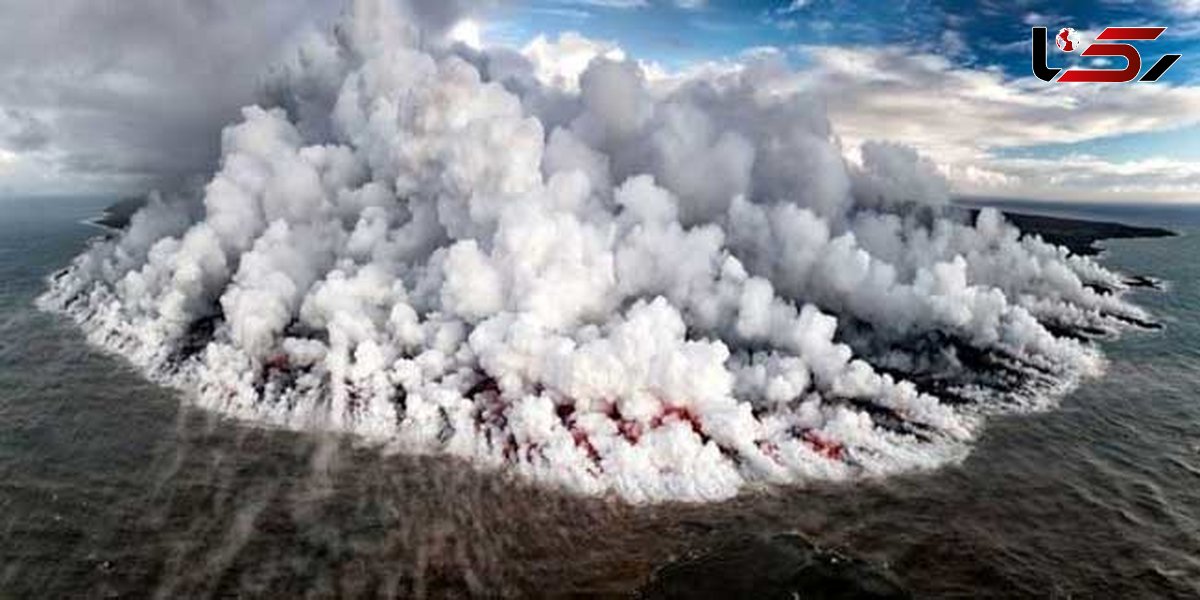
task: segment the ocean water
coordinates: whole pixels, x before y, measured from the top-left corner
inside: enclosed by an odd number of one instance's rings
[[[98,230],[81,222],[109,203],[108,199],[0,200],[0,597],[399,596],[403,597],[629,595],[664,563],[751,535],[795,533],[887,569],[917,597],[1200,597],[1200,236],[1200,211],[1190,209],[1132,220],[1186,230],[1180,238],[1108,241],[1105,261],[1115,268],[1168,280],[1167,292],[1137,291],[1134,298],[1166,322],[1161,332],[1136,332],[1105,344],[1110,363],[1105,377],[1087,382],[1054,412],[995,418],[966,462],[938,471],[861,484],[764,489],[721,504],[634,507],[536,489],[500,474],[479,473],[447,458],[381,456],[349,439],[266,430],[188,408],[176,393],[145,382],[120,360],[89,348],[69,323],[32,307],[47,275],[68,262]],[[1087,207],[1071,207],[1072,214],[1092,214]]]

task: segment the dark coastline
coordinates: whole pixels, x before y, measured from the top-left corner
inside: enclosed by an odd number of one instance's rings
[[[1005,217],[1027,235],[1033,234],[1040,235],[1046,242],[1067,247],[1074,254],[1085,256],[1092,256],[1100,253],[1101,249],[1095,243],[1104,239],[1172,237],[1179,234],[1167,229],[1129,225],[1115,222],[1056,217],[1002,210]],[[979,213],[979,209],[969,209],[972,222]]]
[[[104,209],[103,213],[91,222],[97,225],[117,230],[121,230],[128,226],[134,214],[147,203],[146,197],[131,197],[120,200]]]
[[[913,593],[899,583],[887,564],[877,564],[852,555],[843,555],[834,550],[823,549],[804,536],[785,534],[767,537],[747,538],[715,548],[702,549],[660,565],[638,590],[637,597],[645,599],[705,597],[750,597],[779,598],[800,597],[800,590],[819,598],[912,598]],[[1174,237],[1180,234],[1166,229],[1129,225],[1118,222],[1046,216],[1000,209],[1006,219],[1021,230],[1023,236],[1035,235],[1052,244],[1063,246],[1075,255],[1094,256],[1104,250],[1096,244],[1105,239]],[[1141,275],[1125,275],[1125,283],[1132,287],[1160,288],[1157,280]],[[965,218],[974,223],[981,209],[963,207]],[[1152,329],[1161,328],[1157,322],[1135,322],[1137,326]],[[1114,292],[1105,288],[1102,293]]]

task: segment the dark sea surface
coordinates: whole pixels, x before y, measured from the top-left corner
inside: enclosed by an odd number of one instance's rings
[[[1105,346],[1111,362],[1106,376],[1086,383],[1054,412],[992,419],[976,450],[960,466],[873,483],[764,490],[722,504],[636,508],[531,488],[502,475],[478,473],[448,459],[382,456],[347,439],[260,429],[185,407],[178,393],[148,383],[122,361],[89,348],[71,325],[32,306],[48,274],[66,264],[99,230],[81,221],[98,214],[110,199],[85,200],[0,200],[0,598],[257,596],[302,597],[397,595],[403,597],[629,595],[645,583],[655,568],[678,558],[741,543],[748,537],[795,533],[888,570],[917,597],[1193,598],[1200,596],[1200,235],[1200,209],[1178,209],[1159,218],[1141,213],[1135,222],[1186,231],[1183,237],[1105,242],[1107,265],[1168,281],[1167,292],[1139,291],[1133,296],[1167,323],[1163,332],[1134,332]],[[1119,217],[1074,206],[1074,216]],[[738,573],[756,578],[754,555]]]

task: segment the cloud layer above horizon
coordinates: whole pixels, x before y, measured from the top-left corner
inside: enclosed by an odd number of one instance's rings
[[[821,0],[730,3],[710,0],[537,0],[488,3],[462,31],[466,43],[513,46],[538,67],[538,76],[568,82],[592,57],[638,55],[649,78],[666,82],[695,71],[732,71],[778,61],[797,73],[784,84],[824,100],[846,155],[854,158],[863,139],[882,139],[909,144],[931,159],[961,194],[1088,200],[1186,200],[1200,198],[1200,87],[1187,57],[1200,37],[1200,16],[1193,1],[1057,3],[1021,1],[1009,4],[920,2],[901,20],[887,4],[854,11]],[[0,28],[0,195],[138,193],[153,187],[167,188],[217,167],[220,126],[258,98],[271,68],[290,57],[300,43],[326,28],[344,7],[339,0],[267,1],[247,5],[229,0],[151,2],[142,0],[110,6],[74,0],[49,5],[21,0],[9,4]],[[1028,75],[1028,26],[1072,26],[1092,34],[1106,24],[1169,24],[1169,50],[1185,52],[1169,81],[1151,85],[1047,85]],[[434,27],[450,28],[446,15],[463,15],[461,3],[415,2]],[[1145,52],[1167,52],[1165,40]]]

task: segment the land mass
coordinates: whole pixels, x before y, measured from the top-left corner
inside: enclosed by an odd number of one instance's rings
[[[1006,218],[1026,234],[1037,234],[1050,243],[1067,247],[1073,253],[1085,256],[1097,255],[1102,249],[1095,245],[1099,240],[1125,238],[1151,238],[1176,236],[1175,232],[1163,228],[1135,226],[1112,222],[1048,216],[1002,210]],[[969,209],[972,220],[978,215],[979,209]]]
[[[104,209],[103,213],[91,222],[97,225],[118,230],[123,229],[128,226],[134,214],[147,203],[146,197],[131,197],[120,200]]]

